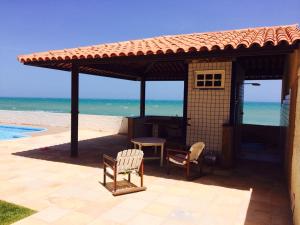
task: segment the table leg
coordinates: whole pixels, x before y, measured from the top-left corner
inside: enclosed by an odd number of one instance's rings
[[[152,129],[152,133],[153,137],[158,137],[158,128],[159,128],[158,124],[153,124]]]
[[[157,146],[154,146],[155,150],[155,155],[157,155]]]
[[[161,147],[161,153],[160,164],[161,168],[163,166],[163,162],[164,158],[163,159],[164,155],[164,144],[162,144]]]

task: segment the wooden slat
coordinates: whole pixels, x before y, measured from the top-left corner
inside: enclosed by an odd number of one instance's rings
[[[136,149],[127,149],[129,150],[124,150],[118,153],[117,158],[117,173],[125,173],[133,171],[137,171],[138,172],[144,155],[143,151]]]

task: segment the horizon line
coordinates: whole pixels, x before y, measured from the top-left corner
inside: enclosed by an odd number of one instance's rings
[[[84,100],[120,100],[135,100],[139,101],[141,99],[137,98],[101,98],[85,97],[81,97],[83,98],[79,98],[79,100],[83,99]],[[71,100],[71,98],[69,97],[26,97],[19,97],[21,96],[16,97],[0,96],[0,98],[13,98],[34,99],[62,99]],[[243,100],[246,102],[270,102],[279,103],[282,101],[266,100],[261,101],[259,100]],[[146,99],[146,101],[148,100],[152,100],[173,101],[183,101],[183,99],[159,99],[153,98],[155,99]]]

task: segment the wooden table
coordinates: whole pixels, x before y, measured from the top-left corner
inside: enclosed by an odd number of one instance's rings
[[[160,147],[160,157],[147,157],[144,159],[160,159],[160,166],[163,166],[164,147],[166,140],[162,138],[152,137],[141,137],[139,138],[135,138],[130,141],[134,144],[134,148],[137,148],[138,146],[138,149],[142,150],[142,147],[147,146],[151,146],[155,147],[155,150],[157,150],[157,147]]]

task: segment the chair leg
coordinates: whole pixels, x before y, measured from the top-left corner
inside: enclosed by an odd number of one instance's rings
[[[202,176],[202,169],[203,163],[203,159],[200,155],[200,157],[198,161],[199,172],[199,176]]]
[[[106,165],[104,165],[103,178],[103,184],[106,185]]]
[[[143,187],[143,174],[142,172],[141,176],[140,180],[141,178],[140,182],[140,186]]]
[[[199,176],[202,176],[202,164],[200,162],[198,166],[199,168]]]
[[[143,178],[144,170],[144,166],[143,159],[140,167],[140,180],[141,178],[140,182],[140,186],[143,187]]]
[[[187,181],[190,177],[190,167],[188,163],[186,166],[186,179]]]
[[[114,182],[113,188],[113,192],[116,192],[117,186],[117,179],[116,168],[114,168],[114,176],[113,181],[114,179],[113,183]]]
[[[128,173],[128,182],[131,182],[131,175],[132,174]]]
[[[170,165],[169,158],[167,158],[167,173],[169,176],[170,172]]]

